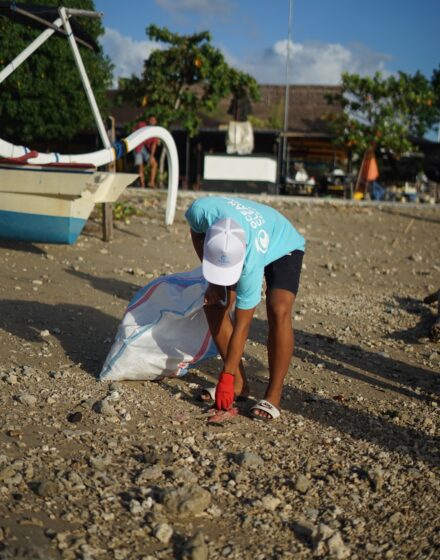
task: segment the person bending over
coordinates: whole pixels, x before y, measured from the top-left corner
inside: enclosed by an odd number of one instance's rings
[[[243,396],[248,392],[247,381],[242,360],[244,350],[255,309],[261,300],[263,276],[266,282],[266,302],[268,325],[267,346],[269,370],[269,381],[264,398],[251,407],[250,414],[256,418],[268,421],[280,416],[279,408],[283,385],[294,349],[294,335],[292,327],[292,309],[298,289],[305,244],[305,240],[285,217],[271,207],[249,200],[232,197],[212,196],[198,199],[190,206],[185,215],[191,229],[191,238],[196,252],[202,263],[203,275],[209,284],[205,296],[204,308],[211,334],[223,360],[223,367],[215,391],[215,407],[220,410],[229,410],[236,397]],[[236,307],[233,320],[230,312]]]

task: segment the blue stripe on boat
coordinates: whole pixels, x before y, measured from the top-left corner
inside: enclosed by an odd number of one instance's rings
[[[63,217],[15,212],[0,210],[0,238],[14,240],[42,243],[47,243],[70,244],[74,243],[84,227],[86,220],[81,218]]]

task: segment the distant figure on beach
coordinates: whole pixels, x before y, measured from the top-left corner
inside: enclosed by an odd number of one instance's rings
[[[294,336],[292,326],[292,309],[298,289],[305,244],[304,238],[285,217],[271,207],[248,200],[232,197],[211,196],[198,199],[190,206],[185,215],[191,229],[191,236],[195,251],[202,262],[203,276],[209,283],[205,296],[205,313],[212,336],[223,360],[223,368],[216,387],[204,391],[201,396],[202,400],[214,399],[217,410],[229,412],[235,399],[248,396],[248,386],[242,359],[254,311],[261,300],[261,291],[264,278],[266,286],[266,305],[269,330],[267,345],[269,368],[269,381],[264,398],[251,406],[250,415],[261,420],[271,420],[280,417],[279,408],[284,380],[288,370],[294,347]]]
[[[145,179],[144,166],[148,164],[150,165],[150,174],[148,186],[154,190],[158,166],[156,155],[157,147],[159,142],[158,138],[150,138],[135,148],[134,153],[134,163],[138,170],[140,184],[141,188],[145,188]],[[144,121],[139,121],[134,130],[138,130],[147,126],[157,126],[157,120],[155,116],[150,116],[147,123]]]

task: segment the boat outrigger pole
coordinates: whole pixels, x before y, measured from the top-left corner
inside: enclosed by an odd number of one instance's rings
[[[65,29],[68,35],[68,40],[74,56],[83,84],[100,136],[105,148],[110,148],[111,144],[94,96],[84,65],[68,18],[72,15],[78,15],[92,17],[101,17],[102,14],[95,12],[90,12],[83,10],[68,9],[62,6],[59,11]]]
[[[62,19],[59,18],[53,22],[49,28],[42,33],[12,61],[0,72],[0,84],[11,74],[34,52],[59,28],[61,28],[62,23]]]
[[[103,16],[102,12],[84,10],[62,7],[58,8],[59,18],[52,22],[49,22],[42,18],[35,15],[20,7],[11,5],[11,9],[28,18],[48,27],[25,49],[9,64],[0,72],[0,84],[30,56],[34,52],[57,31],[60,31],[67,36],[76,64],[78,68],[85,92],[97,126],[102,142],[105,148],[111,148],[111,143],[98,108],[94,94],[77,44],[77,40],[86,45],[89,46],[85,41],[76,38],[70,24],[69,18],[75,16],[99,18]]]

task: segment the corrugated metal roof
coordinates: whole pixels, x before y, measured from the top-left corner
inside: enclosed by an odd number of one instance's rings
[[[291,85],[289,91],[288,131],[293,134],[314,135],[330,135],[327,117],[330,113],[341,112],[340,106],[328,104],[325,97],[327,93],[338,93],[341,89],[337,86],[313,85]],[[285,86],[277,85],[260,85],[260,101],[251,103],[252,108],[251,119],[255,120],[254,129],[278,131],[283,130],[284,117]],[[116,119],[116,126],[123,129],[127,123],[135,121],[141,110],[134,105],[124,102],[121,106],[116,104],[117,91],[113,90],[108,92],[110,104],[110,112]],[[214,113],[202,115],[202,129],[206,130],[218,128],[227,124],[232,118],[228,111],[231,100],[231,96],[222,100]]]

